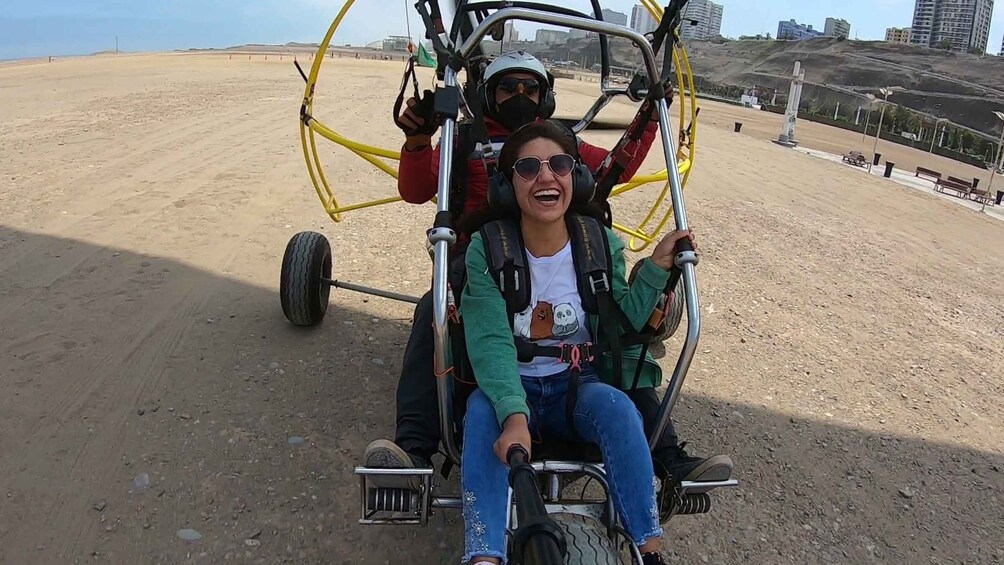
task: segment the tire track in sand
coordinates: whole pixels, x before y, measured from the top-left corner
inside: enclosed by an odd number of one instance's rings
[[[189,275],[178,280],[166,275],[147,287],[141,281],[122,287],[121,281],[130,279],[134,265],[105,258],[85,244],[69,268],[64,265],[40,278],[35,265],[22,281],[26,286],[16,316],[36,314],[46,309],[44,302],[54,294],[69,294],[100,305],[97,299],[118,281],[124,296],[141,300],[104,311],[103,324],[112,339],[100,340],[92,346],[106,351],[66,370],[79,375],[71,385],[44,396],[32,411],[49,415],[32,424],[20,449],[27,452],[0,462],[0,477],[14,477],[14,490],[32,491],[30,483],[90,483],[89,487],[75,488],[58,500],[34,488],[35,515],[46,515],[35,531],[53,531],[50,542],[64,559],[78,554],[88,538],[92,525],[78,518],[91,504],[87,493],[122,487],[111,479],[120,474],[120,450],[128,431],[127,418],[144,398],[159,389],[168,374],[185,364],[175,360],[189,335],[219,288],[227,284],[223,279]],[[179,241],[182,248],[205,264],[227,266],[239,254],[241,246],[272,208],[294,195],[274,189],[239,191],[244,183],[241,167],[249,159],[270,157],[274,141],[260,135],[247,145],[228,152],[205,151],[221,140],[247,135],[253,129],[279,132],[288,120],[284,108],[259,117],[256,124],[237,120],[231,128],[216,129],[210,139],[192,143],[185,154],[191,158],[201,155],[202,159],[187,163],[193,180],[181,193],[161,195],[150,211],[128,220],[112,221],[102,235],[110,246],[143,232],[152,233],[181,225],[185,232],[209,235],[223,223],[240,227],[228,238],[207,238],[201,242]],[[197,220],[186,219],[189,210],[175,205],[199,190],[203,199],[248,199],[235,210],[220,206]],[[21,257],[38,257],[46,243],[27,243],[14,248]],[[82,304],[64,306],[92,325],[95,308]],[[47,470],[48,478],[35,476],[23,481],[16,480],[17,467]],[[180,164],[173,156],[165,156],[161,161],[148,164],[149,170],[167,170]],[[106,421],[91,432],[84,430],[84,418]],[[74,232],[89,225],[85,218],[63,228]],[[91,205],[92,214],[116,207],[117,201],[108,206]],[[56,328],[56,333],[75,335],[73,325]],[[69,464],[55,467],[46,464],[56,458]],[[28,527],[37,520],[30,518],[16,528]],[[62,454],[53,451],[59,446],[72,445]],[[27,368],[39,370],[44,358]],[[107,195],[115,194],[114,187],[102,191]],[[229,182],[219,182],[217,177],[231,177]],[[120,317],[133,314],[124,324]]]

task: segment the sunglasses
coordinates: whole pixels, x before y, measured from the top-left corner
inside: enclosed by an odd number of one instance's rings
[[[503,77],[498,84],[498,88],[508,94],[516,93],[519,85],[523,85],[525,94],[531,96],[539,93],[540,85],[538,79],[528,78],[519,78],[518,77]]]
[[[522,158],[516,161],[513,168],[516,175],[526,181],[532,181],[537,178],[545,161],[533,156]],[[574,168],[575,160],[571,155],[565,154],[556,154],[549,157],[546,161],[549,169],[555,176],[564,177],[570,174]]]

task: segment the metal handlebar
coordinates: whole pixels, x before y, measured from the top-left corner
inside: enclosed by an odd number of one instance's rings
[[[563,565],[567,547],[563,533],[548,516],[543,500],[537,487],[535,471],[529,462],[529,453],[519,445],[514,445],[509,448],[506,458],[510,467],[509,482],[513,490],[513,498],[516,507],[517,527],[513,535],[513,547],[512,556],[515,563],[526,565]]]

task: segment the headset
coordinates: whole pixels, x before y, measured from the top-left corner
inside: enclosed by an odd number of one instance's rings
[[[594,195],[596,182],[592,171],[581,161],[578,149],[578,141],[573,131],[565,124],[557,120],[546,120],[547,123],[552,124],[561,129],[564,134],[571,138],[576,149],[573,155],[575,162],[571,173],[572,179],[572,191],[570,207],[575,207],[583,205],[592,200]],[[512,178],[514,172],[511,168],[507,170],[499,170],[489,179],[488,196],[489,206],[501,212],[514,213],[519,211],[519,207]],[[523,126],[519,129],[531,127],[541,122],[535,122]]]

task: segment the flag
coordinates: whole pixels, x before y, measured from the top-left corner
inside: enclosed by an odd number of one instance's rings
[[[426,46],[420,43],[419,44],[419,62],[418,60],[420,66],[436,67],[436,57],[434,57],[426,50]]]

